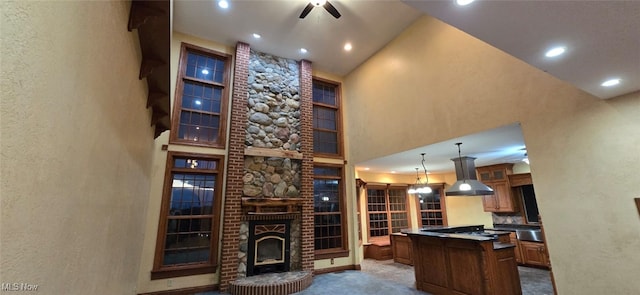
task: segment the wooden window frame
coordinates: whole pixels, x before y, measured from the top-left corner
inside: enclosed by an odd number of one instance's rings
[[[330,176],[313,176],[314,181],[317,179],[337,179],[339,182],[339,187],[338,189],[340,209],[341,229],[342,247],[338,248],[315,250],[315,232],[314,235],[314,250],[315,260],[345,257],[349,257],[348,230],[348,226],[346,210],[345,184],[344,182],[345,176],[344,165],[325,163],[314,163],[314,168],[319,167],[337,168],[340,170],[340,174],[339,178]],[[316,215],[315,208],[314,210],[314,221]],[[314,225],[314,231],[315,229],[315,223]]]
[[[224,180],[224,156],[220,155],[209,155],[168,151],[165,172],[165,177],[156,243],[153,268],[151,272],[151,280],[210,273],[214,273],[218,266],[218,249],[219,243],[222,197],[222,187]],[[196,171],[186,168],[173,168],[175,158],[187,158],[217,161],[216,172],[211,174],[216,174],[216,183],[212,213],[210,247],[209,259],[208,263],[194,264],[189,264],[174,266],[162,266],[166,237],[167,226],[172,192],[173,178],[173,173],[183,173],[206,174],[206,171]]]
[[[388,184],[384,185],[378,184],[371,184],[365,186],[365,192],[367,212],[367,240],[369,243],[373,240],[389,237],[393,234],[392,213],[396,213],[401,211],[390,211],[389,194],[389,190],[405,190],[405,213],[407,217],[407,228],[410,228],[412,225],[410,211],[409,195],[406,191],[408,187],[407,185],[393,184]],[[369,211],[369,197],[368,190],[370,189],[381,190],[385,190],[385,205],[386,209],[387,221],[387,225],[388,235],[384,236],[371,236],[371,225],[370,216],[371,212],[377,213],[381,213],[385,211]]]
[[[433,191],[439,190],[440,196],[440,210],[422,210],[420,205],[420,201],[419,194],[414,194],[415,203],[417,212],[418,225],[420,228],[424,227],[422,220],[422,213],[436,212],[440,212],[442,214],[442,218],[443,226],[447,226],[448,224],[446,206],[446,198],[444,190],[444,183],[435,183],[433,184],[429,184]]]
[[[312,100],[313,110],[317,106],[319,107],[328,108],[336,110],[336,122],[337,144],[337,154],[325,153],[314,150],[314,156],[328,158],[337,158],[341,159],[344,157],[343,128],[343,124],[341,106],[341,83],[334,81],[317,77],[313,77],[313,83],[319,83],[335,87],[336,101],[336,105],[330,105],[322,103],[318,103],[314,102],[312,96]],[[331,130],[312,128],[314,133],[316,130],[329,131],[334,131]]]
[[[174,144],[220,148],[224,148],[226,143],[228,103],[230,90],[229,84],[231,67],[231,55],[209,49],[186,43],[182,43],[179,62],[179,70],[177,74],[176,85],[173,107],[172,124],[170,134],[169,143]],[[218,136],[215,142],[194,141],[185,139],[178,138],[182,105],[182,99],[185,81],[186,80],[193,82],[222,88],[220,107]],[[223,77],[223,83],[219,83],[186,76],[187,58],[188,52],[194,52],[205,55],[212,56],[225,60],[225,67]]]

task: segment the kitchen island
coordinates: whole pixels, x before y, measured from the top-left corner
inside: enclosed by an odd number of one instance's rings
[[[433,227],[409,230],[403,230],[411,239],[415,272],[416,286],[419,290],[435,294],[462,294],[513,295],[522,294],[513,244],[498,241],[498,237],[510,233],[506,232],[484,230],[483,226],[464,226],[462,227]]]

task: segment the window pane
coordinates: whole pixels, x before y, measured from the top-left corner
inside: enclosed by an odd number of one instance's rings
[[[315,250],[338,249],[343,249],[342,220],[342,212],[340,206],[342,199],[340,191],[341,187],[341,168],[336,167],[314,166],[314,239]],[[322,179],[328,176],[333,179]]]
[[[218,161],[212,160],[201,159],[193,158],[195,159],[187,158],[174,158],[174,168],[186,168],[197,169],[216,170]]]
[[[315,81],[314,80],[313,87],[313,102],[321,103],[336,106],[336,99],[335,86]]]
[[[219,56],[212,53],[201,52],[188,48],[186,53],[185,68],[179,80],[179,86],[182,91],[176,98],[175,108],[178,115],[172,129],[170,143],[177,140],[185,144],[193,143],[198,145],[207,144],[220,144],[221,132],[220,126],[224,121],[226,112],[221,108],[225,103],[226,99],[223,95],[226,81],[224,77],[227,73],[227,57]]]
[[[340,214],[332,214],[328,215],[316,215],[314,219],[315,250],[323,249],[338,248],[342,247],[342,242],[341,221]]]
[[[442,190],[439,188],[433,188],[433,194],[419,194],[420,218],[421,223],[423,227],[430,226],[444,225],[445,223],[443,211],[446,209],[442,205]]]
[[[313,111],[313,128],[317,128],[333,130],[337,130],[336,115],[337,111],[334,109],[325,108],[316,106]]]
[[[313,121],[314,143],[314,152],[338,155],[340,149],[338,145],[340,140],[339,119],[339,113],[337,96],[338,86],[313,80]],[[324,105],[329,105],[334,107],[328,107]]]
[[[339,187],[339,180],[329,180],[315,179],[314,182],[314,208],[315,212],[340,212]]]
[[[334,167],[314,167],[314,175],[317,176],[335,176],[339,177],[340,175],[340,168]]]
[[[170,195],[164,196],[169,208],[163,215],[166,220],[166,224],[164,244],[162,248],[162,265],[167,266],[179,264],[195,264],[210,263],[210,255],[213,246],[212,239],[214,220],[220,217],[215,215],[214,205],[217,192],[216,191],[218,160],[194,157],[173,157],[171,171]],[[173,171],[177,169],[193,169],[193,173],[184,173]]]
[[[217,58],[213,56],[209,56],[194,52],[187,52],[187,65],[185,73],[185,76],[203,80],[215,82],[222,83],[224,79],[224,60]]]
[[[323,131],[314,130],[314,152],[325,153],[337,154],[338,150],[337,133],[333,132]]]

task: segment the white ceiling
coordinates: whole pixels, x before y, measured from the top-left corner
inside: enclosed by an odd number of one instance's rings
[[[640,90],[640,1],[606,0],[602,1],[550,0],[493,1],[479,0],[465,7],[454,4],[454,0],[429,1],[395,0],[336,0],[330,1],[343,16],[337,20],[321,7],[314,8],[304,20],[297,17],[309,1],[301,0],[228,0],[231,6],[225,10],[217,6],[217,0],[199,1],[174,0],[173,5],[173,26],[174,30],[234,47],[238,41],[248,43],[255,50],[297,60],[306,59],[312,61],[314,69],[342,76],[346,75],[384,46],[424,13],[431,15],[475,37],[595,96],[605,99]],[[518,162],[524,157],[524,142],[518,124],[480,133],[358,164],[358,168],[368,166],[373,171],[387,172],[393,170],[403,173],[416,173],[414,168],[420,166],[420,153],[427,153],[427,170],[435,172],[453,171],[452,157],[457,156],[456,142],[462,141],[462,154],[477,157],[476,166],[505,162]],[[568,48],[566,54],[552,60],[544,58],[544,53],[550,45],[562,44]],[[609,77],[620,77],[623,83],[615,87],[605,88],[599,84]],[[353,50],[347,53],[342,48],[347,41],[353,45]],[[253,39],[252,33],[259,33],[263,38]],[[309,50],[305,55],[298,50],[303,47]]]
[[[605,99],[640,90],[640,1],[636,0],[629,1],[611,0],[600,1],[586,0],[559,1],[555,0],[521,1],[488,1],[478,0],[466,6],[461,7],[452,1],[424,1],[406,0],[404,2],[528,63],[597,97]],[[547,58],[543,55],[550,47],[559,45],[566,46],[566,54],[555,58]],[[614,77],[622,78],[622,83],[616,87],[607,88],[600,85],[605,80]]]

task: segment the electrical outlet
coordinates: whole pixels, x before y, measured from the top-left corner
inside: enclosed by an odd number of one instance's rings
[[[334,258],[331,258],[330,260],[330,264],[333,265],[334,263]]]
[[[167,286],[170,287],[172,286],[173,280],[172,279],[168,279],[167,282]]]

